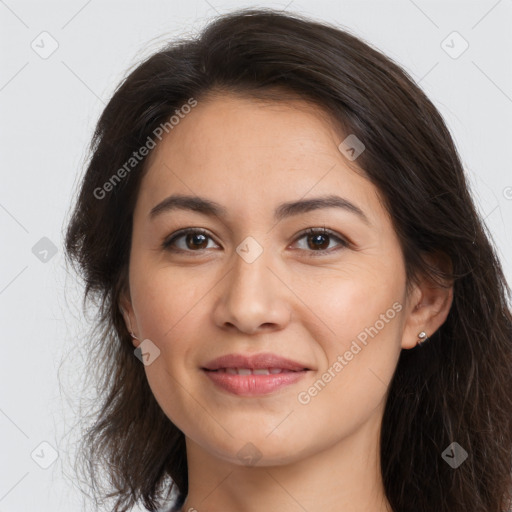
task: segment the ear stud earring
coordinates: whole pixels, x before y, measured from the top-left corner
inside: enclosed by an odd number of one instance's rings
[[[429,339],[425,331],[421,331],[418,335],[418,340],[419,338],[418,344],[420,345],[422,344]]]

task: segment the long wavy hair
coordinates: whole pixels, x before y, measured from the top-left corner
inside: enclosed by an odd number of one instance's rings
[[[396,63],[352,34],[330,24],[267,9],[238,10],[213,20],[198,36],[172,42],[133,69],[115,91],[97,123],[85,171],[66,231],[66,258],[84,280],[83,308],[89,299],[98,310],[92,338],[88,339],[88,368],[100,392],[101,401],[94,413],[94,421],[81,439],[79,463],[96,495],[114,500],[113,511],[125,511],[140,503],[150,511],[160,507],[171,491],[181,505],[188,492],[187,462],[184,435],[165,415],[154,398],[119,308],[120,294],[127,286],[133,210],[148,157],[143,158],[107,191],[105,184],[190,97],[199,102],[212,92],[278,100],[294,95],[315,103],[348,133],[360,139],[367,149],[356,160],[366,177],[377,187],[390,214],[403,251],[409,284],[426,274],[441,285],[449,278],[454,286],[453,304],[446,321],[422,347],[402,351],[390,386],[384,414],[380,443],[382,472],[386,495],[395,512],[505,512],[510,505],[512,486],[512,323],[510,292],[488,230],[477,213],[458,152],[441,115],[411,77]],[[443,460],[442,452],[455,441],[468,453],[468,458],[455,470]],[[426,255],[444,253],[452,261],[450,274],[429,266]],[[100,486],[100,474],[108,475],[108,487]]]

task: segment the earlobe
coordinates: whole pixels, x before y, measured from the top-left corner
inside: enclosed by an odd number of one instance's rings
[[[406,349],[410,349],[427,342],[432,336],[445,322],[451,308],[453,300],[453,281],[446,281],[442,283],[435,283],[431,280],[425,277],[415,286],[414,293],[411,293],[411,300],[402,338],[402,348]],[[442,262],[446,264],[446,259],[442,259],[436,258],[436,263]]]

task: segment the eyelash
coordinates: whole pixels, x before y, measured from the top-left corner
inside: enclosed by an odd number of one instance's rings
[[[343,248],[349,247],[350,243],[333,231],[325,228],[310,228],[299,234],[294,243],[307,236],[316,236],[320,235],[327,236],[337,241],[341,247],[337,249],[308,250],[304,251],[311,253],[309,256],[314,257],[326,255],[337,251]],[[162,248],[168,251],[178,253],[200,253],[206,249],[193,250],[177,249],[172,247],[172,244],[178,239],[186,236],[190,234],[199,234],[211,239],[213,239],[208,232],[200,228],[187,228],[174,233],[162,243]]]

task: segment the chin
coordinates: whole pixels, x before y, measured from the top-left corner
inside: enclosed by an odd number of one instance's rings
[[[269,430],[259,431],[255,429],[251,431],[236,432],[228,428],[228,431],[232,433],[233,437],[227,435],[221,440],[214,440],[210,439],[201,444],[205,447],[209,446],[208,451],[217,457],[230,463],[242,466],[272,466],[285,465],[296,461],[308,452],[315,452],[315,447],[311,445],[309,450],[301,443],[297,436],[293,439],[288,436],[288,442],[280,436],[273,437],[268,435]]]

